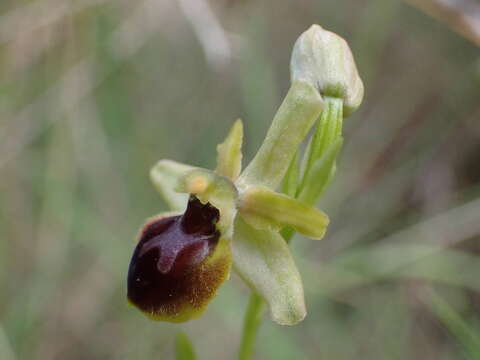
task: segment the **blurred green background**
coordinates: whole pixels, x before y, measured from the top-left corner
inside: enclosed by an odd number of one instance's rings
[[[188,334],[202,359],[234,359],[249,291],[235,276],[224,286],[203,317],[183,325],[151,322],[127,303],[125,278],[137,231],[145,219],[167,208],[147,179],[149,168],[159,159],[168,158],[205,167],[214,167],[215,148],[237,117],[244,119],[246,130],[246,161],[255,153],[289,85],[289,59],[294,40],[314,22],[343,36],[350,43],[367,90],[362,108],[345,122],[345,143],[335,181],[319,204],[333,220],[326,237],[321,243],[298,238],[292,243],[303,278],[309,315],[298,327],[278,327],[266,316],[258,340],[257,359],[441,359],[480,359],[480,50],[475,44],[451,30],[449,25],[399,0],[288,1],[220,0],[147,0],[143,1],[107,0],[0,0],[0,359],[172,359],[175,332],[181,328]],[[479,2],[472,0],[469,15],[479,14]]]

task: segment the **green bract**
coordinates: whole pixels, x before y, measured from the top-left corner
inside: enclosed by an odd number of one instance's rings
[[[159,217],[149,222],[142,232],[140,242],[135,251],[129,271],[129,300],[154,319],[180,322],[200,315],[223,281],[228,278],[231,264],[245,282],[269,304],[272,319],[280,324],[294,325],[306,316],[302,281],[288,246],[288,242],[294,230],[313,239],[320,239],[324,236],[329,220],[326,214],[313,206],[333,177],[336,159],[342,143],[341,135],[343,114],[354,110],[360,103],[363,93],[363,85],[357,73],[351,53],[345,41],[315,24],[300,37],[295,46],[291,64],[292,82],[291,87],[273,120],[262,145],[250,164],[242,171],[242,156],[243,126],[240,120],[236,121],[224,142],[218,146],[217,166],[215,171],[197,168],[168,160],[161,160],[153,168],[150,174],[152,182],[173,210],[184,214]],[[300,146],[315,123],[317,127],[304,155],[300,153]],[[283,180],[283,194],[277,191]]]

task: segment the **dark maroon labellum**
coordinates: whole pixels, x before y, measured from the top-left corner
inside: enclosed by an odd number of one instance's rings
[[[219,211],[208,203],[204,205],[195,196],[191,196],[185,213],[180,216],[165,217],[153,221],[146,225],[131,260],[128,275],[128,299],[136,306],[153,317],[161,320],[182,321],[181,312],[191,312],[203,306],[206,297],[212,293],[205,281],[216,277],[205,273],[208,267],[203,264],[213,252],[219,240],[220,235],[215,226],[219,219]]]

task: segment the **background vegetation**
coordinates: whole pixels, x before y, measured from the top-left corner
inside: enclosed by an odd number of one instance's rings
[[[161,157],[209,167],[214,165],[215,149],[237,116],[245,119],[247,160],[253,155],[289,85],[289,57],[294,39],[312,23],[318,23],[348,39],[366,86],[366,97],[360,111],[345,121],[345,144],[335,181],[320,204],[333,220],[325,240],[292,242],[304,278],[309,316],[297,327],[279,327],[266,318],[258,340],[258,359],[442,359],[480,359],[480,108],[479,49],[470,41],[452,31],[449,26],[398,0],[289,1],[219,0],[147,0],[141,1],[81,0],[1,0],[0,13],[0,359],[171,359],[178,325],[151,322],[126,303],[126,272],[137,232],[144,219],[166,208],[148,180],[148,169]],[[202,318],[180,326],[193,341],[202,359],[230,359],[237,350],[248,291],[234,275]]]

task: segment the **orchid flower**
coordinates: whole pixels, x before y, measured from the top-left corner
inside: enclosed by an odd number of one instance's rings
[[[170,160],[160,160],[152,169],[150,175],[152,182],[169,205],[172,212],[161,214],[148,221],[141,232],[139,241],[133,254],[128,274],[128,300],[152,319],[176,322],[181,322],[197,317],[203,312],[233,268],[255,293],[259,294],[269,306],[272,319],[279,324],[292,325],[302,320],[306,314],[302,280],[286,240],[295,232],[316,240],[324,237],[329,221],[328,216],[314,205],[331,180],[336,168],[336,159],[342,143],[342,117],[349,115],[360,105],[363,95],[363,85],[348,45],[341,37],[314,25],[301,35],[294,46],[291,63],[291,87],[276,114],[261,146],[251,162],[242,170],[243,123],[237,119],[223,143],[217,146],[217,167],[213,171],[183,164]],[[316,128],[303,155],[299,148],[315,124]]]

